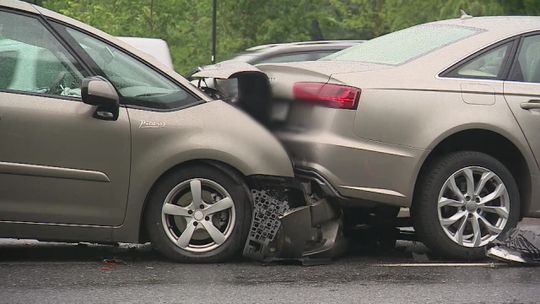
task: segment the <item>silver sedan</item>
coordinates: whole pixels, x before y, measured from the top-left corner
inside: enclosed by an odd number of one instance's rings
[[[410,207],[415,228],[420,238],[437,253],[455,258],[473,259],[483,256],[486,245],[526,216],[540,217],[540,138],[537,133],[540,129],[540,17],[465,17],[420,25],[379,37],[314,62],[257,65],[258,75],[253,67],[239,78],[240,97],[238,104],[273,131],[284,144],[294,161],[297,175],[310,182],[313,191],[334,201],[353,221],[364,221],[373,212],[395,217],[400,207]],[[228,75],[234,75],[230,66]]]

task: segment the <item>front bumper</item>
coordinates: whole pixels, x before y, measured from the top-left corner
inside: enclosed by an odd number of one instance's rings
[[[265,262],[279,260],[294,260],[325,259],[334,257],[341,252],[342,236],[342,217],[340,209],[325,200],[315,200],[302,188],[302,184],[297,179],[289,179],[256,177],[250,184],[253,204],[252,221],[243,254],[249,258]]]

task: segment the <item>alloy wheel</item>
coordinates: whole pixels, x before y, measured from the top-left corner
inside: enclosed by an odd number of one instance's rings
[[[235,206],[232,198],[229,194],[220,184],[208,179],[195,178],[183,182],[174,187],[166,197],[162,209],[162,216],[163,226],[168,237],[171,241],[184,250],[201,253],[211,251],[223,244],[232,234],[235,221]]]
[[[482,167],[473,166],[459,169],[449,177],[444,184],[439,194],[438,201],[438,218],[441,226],[448,237],[456,243],[465,247],[481,247],[495,239],[503,230],[507,224],[510,212],[510,201],[507,189],[501,178],[491,171]]]

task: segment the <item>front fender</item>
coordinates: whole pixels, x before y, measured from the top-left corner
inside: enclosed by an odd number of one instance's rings
[[[178,111],[168,112],[157,112],[134,109],[129,109],[132,132],[132,156],[128,205],[123,227],[117,233],[122,234],[114,238],[137,242],[137,230],[146,198],[154,183],[168,170],[184,163],[195,160],[212,160],[227,164],[246,176],[259,175],[294,177],[292,164],[285,150],[275,137],[246,114],[221,101],[212,101]]]

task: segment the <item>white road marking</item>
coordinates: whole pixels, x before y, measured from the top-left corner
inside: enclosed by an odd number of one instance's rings
[[[492,268],[500,266],[504,266],[509,265],[504,263],[496,263],[490,262],[488,263],[406,263],[384,264],[377,264],[374,266],[383,267],[490,267]]]

